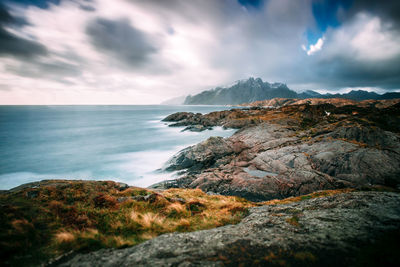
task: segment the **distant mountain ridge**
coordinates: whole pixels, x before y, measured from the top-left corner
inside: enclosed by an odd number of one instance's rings
[[[242,80],[229,87],[220,87],[202,92],[193,96],[187,96],[183,104],[188,105],[233,105],[265,100],[276,98],[298,98],[302,99],[311,98],[342,98],[360,101],[369,99],[376,100],[400,98],[400,93],[396,92],[386,93],[382,95],[372,92],[361,90],[354,90],[348,93],[340,94],[323,94],[310,90],[300,93],[298,93],[288,88],[286,84],[280,83],[273,83],[263,82],[261,78],[254,78],[252,77],[246,80]]]

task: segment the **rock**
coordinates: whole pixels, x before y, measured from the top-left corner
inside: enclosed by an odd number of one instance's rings
[[[190,126],[189,126],[183,129],[182,132],[186,131],[199,132],[206,130],[212,130],[212,127],[205,126],[201,125],[192,125]]]
[[[217,195],[215,196],[221,195],[211,191],[209,191],[205,193],[208,195]]]
[[[400,262],[398,254],[400,231],[400,197],[399,193],[379,192],[353,192],[326,197],[317,198],[281,205],[268,205],[250,209],[250,214],[238,224],[189,233],[175,233],[163,235],[136,246],[119,250],[111,249],[78,255],[64,262],[58,262],[59,266],[201,266],[241,265],[250,266],[280,265],[303,266],[359,266],[367,264],[371,266],[386,265],[397,266]]]
[[[31,191],[27,191],[26,194],[27,198],[37,198],[39,194],[39,192],[35,190],[29,190]]]
[[[179,186],[178,180],[166,180],[152,185],[148,187],[149,189],[164,190],[170,188],[178,188]]]
[[[326,103],[319,105],[290,105],[277,109],[233,110],[203,115],[210,121],[217,120],[217,124],[227,124],[239,121],[245,125],[230,138],[213,137],[203,142],[185,149],[181,151],[168,161],[165,170],[183,170],[183,175],[175,181],[170,181],[168,187],[199,188],[206,192],[214,192],[220,194],[241,196],[253,201],[261,201],[310,193],[317,190],[351,187],[358,188],[371,185],[382,185],[396,188],[400,186],[400,136],[395,125],[400,125],[400,104],[382,109],[351,106],[336,106]],[[262,119],[255,120],[254,116],[261,116]],[[392,126],[388,122],[399,121]],[[331,115],[326,115],[327,110]]]
[[[129,185],[125,183],[118,182],[116,183],[116,187],[119,191],[123,191],[129,188]]]
[[[186,169],[188,168],[192,170],[201,169],[205,168],[210,167],[216,164],[218,159],[220,159],[233,153],[234,151],[229,143],[225,142],[224,138],[220,137],[211,137],[203,142],[199,144],[185,149],[181,151],[175,156],[166,163],[165,169],[169,171],[177,170]]]
[[[121,197],[117,198],[118,203],[121,203],[127,201],[127,200],[132,198],[129,197]]]
[[[170,115],[163,119],[162,121],[169,122],[175,122],[188,119],[196,115],[195,114],[191,112],[178,112]]]
[[[389,149],[400,153],[400,138],[397,134],[374,127],[375,128],[356,125],[358,126],[338,127],[332,132],[326,135],[327,137],[331,137],[335,139],[339,139],[350,140],[355,141],[363,145],[363,144],[370,147],[377,147],[381,149]]]

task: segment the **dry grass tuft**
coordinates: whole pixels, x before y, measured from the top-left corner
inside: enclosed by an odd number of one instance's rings
[[[152,232],[146,232],[142,234],[141,235],[140,237],[144,240],[148,240],[153,238],[157,236],[159,234]]]
[[[151,229],[155,227],[162,227],[162,225],[165,220],[165,218],[154,213],[150,212],[149,212],[142,215],[140,221],[139,219],[139,224],[141,224],[144,228],[149,229]]]
[[[355,191],[355,189],[351,189],[347,188],[346,189],[342,189],[328,190],[319,191],[305,195],[295,197],[291,197],[284,199],[276,199],[264,202],[258,203],[261,205],[277,205],[286,204],[294,202],[297,202],[309,199],[320,197],[324,197]]]
[[[189,214],[189,212],[185,205],[175,202],[176,203],[172,203],[165,208],[165,209],[167,216],[167,217],[178,218],[184,216],[188,216]]]
[[[75,235],[70,232],[67,232],[63,231],[65,232],[60,232],[55,235],[56,242],[61,243],[71,242],[75,240]]]

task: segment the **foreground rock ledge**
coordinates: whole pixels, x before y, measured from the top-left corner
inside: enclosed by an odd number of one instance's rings
[[[165,234],[134,247],[118,250],[102,250],[88,254],[78,255],[66,262],[58,264],[62,266],[213,266],[230,265],[235,266],[239,264],[251,265],[332,266],[371,266],[380,264],[384,266],[394,265],[400,263],[398,254],[400,231],[400,194],[389,192],[351,192],[327,197],[310,199],[283,205],[268,205],[250,209],[250,215],[237,225],[231,225],[209,230],[186,233]]]

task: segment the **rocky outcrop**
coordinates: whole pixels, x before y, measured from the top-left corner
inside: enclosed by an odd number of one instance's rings
[[[178,233],[166,234],[131,248],[116,250],[101,250],[93,253],[77,255],[63,262],[58,262],[58,266],[225,266],[237,266],[242,265],[253,266],[396,266],[400,263],[398,238],[400,237],[400,197],[399,193],[377,192],[352,192],[325,197],[316,198],[280,205],[268,205],[250,209],[250,214],[238,224],[189,233]]]
[[[241,104],[241,106],[262,107],[269,107],[278,108],[283,106],[308,104],[312,105],[331,104],[337,107],[340,107],[348,105],[363,107],[367,107],[386,108],[391,106],[400,102],[400,98],[383,100],[367,100],[359,101],[350,99],[340,98],[308,98],[304,99],[294,98],[275,98],[271,99]]]
[[[297,125],[299,121],[303,123],[303,126],[311,126],[325,119],[329,119],[329,122],[340,121],[347,118],[356,119],[360,117],[373,123],[368,124],[397,132],[400,132],[400,123],[399,117],[400,111],[400,99],[384,100],[369,100],[358,102],[345,99],[305,99],[301,100],[295,99],[276,98],[271,100],[255,102],[250,104],[244,104],[251,106],[246,108],[226,110],[206,114],[186,112],[178,112],[170,115],[163,119],[164,122],[170,122],[169,127],[179,127],[188,126],[183,130],[200,131],[211,129],[215,126],[221,126],[225,128],[234,128],[238,129],[258,124],[266,121],[277,124]]]
[[[241,128],[253,124],[255,124],[259,121],[248,118],[248,114],[250,110],[259,110],[257,108],[253,108],[249,109],[234,109],[216,112],[213,112],[203,115],[200,113],[183,112],[179,112],[169,115],[161,121],[170,122],[169,127],[179,127],[188,126],[182,131],[193,131],[197,132],[211,129],[215,126],[221,126],[225,128]]]
[[[167,165],[166,170],[171,171],[184,169],[188,169],[188,167],[191,171],[200,170],[206,168],[218,166],[222,162],[218,162],[218,160],[224,157],[231,155],[235,151],[234,148],[230,142],[226,142],[222,137],[212,137],[199,144],[185,149],[168,161],[166,165]]]
[[[216,124],[226,126],[238,122],[242,123],[241,129],[229,138],[211,138],[197,145],[182,150],[167,163],[165,170],[181,170],[182,177],[174,181],[158,184],[157,188],[170,187],[199,188],[206,192],[240,196],[253,201],[261,201],[276,198],[282,198],[310,193],[318,190],[348,187],[358,188],[373,185],[400,187],[400,139],[398,125],[400,125],[400,108],[399,104],[383,109],[348,106],[336,107],[330,104],[312,105],[304,104],[284,106],[278,109],[252,109],[224,111],[198,116]],[[179,114],[174,114],[173,118],[181,119]],[[185,121],[193,115],[185,115]]]

